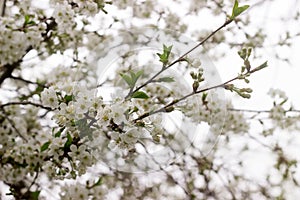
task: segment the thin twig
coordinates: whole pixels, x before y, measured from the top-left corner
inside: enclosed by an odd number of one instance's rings
[[[24,82],[30,84],[34,84],[44,88],[48,88],[48,86],[41,84],[37,82],[32,82],[34,81],[27,80],[21,77],[18,77],[11,75],[10,78]]]
[[[41,104],[36,103],[27,101],[22,101],[24,102],[11,102],[4,104],[0,105],[1,110],[2,109],[7,106],[14,105],[31,105],[45,109],[50,111],[53,110],[52,108],[45,106]]]
[[[3,0],[2,4],[2,8],[1,15],[3,18],[5,16],[6,4],[6,0]]]
[[[243,109],[229,108],[228,110],[232,111],[243,112],[259,113],[269,113],[272,111],[270,110],[257,110]],[[300,113],[300,110],[285,110],[284,112],[286,113],[293,112]]]
[[[31,188],[36,182],[37,179],[39,175],[39,165],[38,163],[37,168],[36,175],[35,176],[29,187],[28,186],[26,193],[25,191],[24,195],[29,193]]]
[[[205,38],[200,42],[192,48],[178,58],[167,66],[165,67],[164,67],[154,75],[147,81],[135,89],[130,91],[125,98],[126,99],[132,95],[132,94],[136,92],[150,83],[152,83],[154,79],[160,75],[163,72],[174,65],[179,62],[187,60],[185,58],[185,57],[196,49],[202,45],[213,36],[220,30],[229,24],[234,20],[230,19],[226,21],[224,21],[226,22],[214,31],[211,33]]]
[[[223,87],[227,84],[237,79],[239,79],[239,76],[238,76],[234,78],[221,84],[220,84],[210,87],[200,90],[193,92],[190,93],[184,96],[179,99],[176,99],[171,102],[163,107],[157,110],[149,112],[143,114],[133,121],[134,122],[136,122],[151,115],[162,112],[166,112],[167,109],[176,104],[196,94],[203,93],[203,92],[211,90],[217,88]]]
[[[148,112],[145,113],[140,116],[134,120],[132,121],[135,123],[140,120],[154,114],[162,112],[167,112],[168,108],[172,108],[170,107],[194,95],[202,93],[213,89],[220,88],[224,88],[227,84],[232,82],[236,80],[243,79],[240,77],[246,77],[253,73],[258,71],[262,69],[262,67],[260,66],[249,71],[244,74],[239,75],[223,83],[210,87],[195,91],[192,92],[184,96],[179,99],[176,99],[171,102],[163,107],[154,111]]]
[[[172,182],[180,187],[184,192],[187,196],[191,196],[191,195],[187,190],[187,189],[180,184],[166,169],[164,169],[161,165],[149,151],[145,145],[141,142],[140,144],[143,146],[147,154],[147,155],[151,156],[152,160],[159,168],[162,172],[164,172],[168,179],[172,181]]]
[[[16,132],[24,141],[28,142],[28,141],[20,132],[15,126],[14,121],[13,123],[13,119],[12,121],[8,116],[9,115],[5,112],[6,111],[2,109],[3,112],[7,120],[11,125],[12,127]]]
[[[7,64],[3,66],[3,69],[4,71],[0,77],[0,86],[1,86],[5,79],[10,78],[14,70],[19,67],[22,61],[23,61],[23,57],[30,51],[31,51],[33,47],[31,46],[29,46],[26,50],[26,52],[22,55],[20,59],[15,62],[11,64]]]
[[[248,137],[256,142],[261,145],[267,148],[272,151],[274,150],[274,147],[268,145],[262,142],[257,138],[253,136],[248,133],[246,133],[246,137],[247,135]]]

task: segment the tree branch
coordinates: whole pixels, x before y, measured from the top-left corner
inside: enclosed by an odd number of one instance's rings
[[[256,113],[260,114],[258,113],[269,113],[272,111],[270,110],[258,110],[242,109],[230,108],[227,110],[239,112],[245,112]],[[300,110],[286,110],[283,112],[288,113],[296,112],[294,113],[300,113]]]
[[[1,16],[4,17],[5,16],[6,4],[6,0],[3,0],[2,5]]]
[[[179,99],[176,99],[171,102],[163,107],[154,111],[147,112],[143,114],[134,120],[132,121],[135,123],[140,120],[157,113],[165,112],[169,112],[172,111],[170,108],[174,105],[194,95],[202,93],[213,89],[220,88],[224,88],[227,84],[236,80],[243,79],[240,77],[246,77],[253,73],[258,71],[263,68],[260,66],[258,67],[257,67],[244,74],[239,75],[223,83],[213,86],[206,88],[200,90],[194,91],[184,96]],[[168,111],[169,109],[170,111]]]
[[[7,64],[0,68],[3,68],[3,72],[4,71],[0,77],[0,86],[1,88],[1,84],[5,81],[4,80],[11,77],[12,76],[12,72],[18,67],[19,67],[21,62],[23,61],[23,57],[32,49],[32,46],[29,46],[26,51],[24,55],[22,55],[20,59],[15,62],[11,64]]]
[[[228,19],[230,20],[226,20],[223,25],[222,25],[214,31],[211,33],[200,42],[192,48],[178,58],[167,66],[162,68],[159,72],[158,72],[147,81],[135,89],[129,92],[125,98],[126,99],[132,95],[132,94],[136,92],[150,83],[154,81],[154,79],[160,75],[163,72],[177,63],[185,60],[185,57],[196,49],[203,45],[203,44],[213,36],[219,31],[223,28],[225,27],[233,21],[234,20]]]
[[[4,104],[0,105],[0,109],[2,109],[7,106],[14,105],[31,105],[45,109],[50,111],[54,109],[51,108],[37,103],[26,101],[22,102],[11,102]]]
[[[10,123],[12,127],[16,132],[24,141],[28,142],[28,141],[20,132],[15,126],[14,121],[9,118],[8,115],[3,108],[1,108],[4,115],[5,115],[5,119]]]
[[[23,77],[18,77],[11,75],[10,78],[24,82],[30,84],[34,84],[44,88],[48,88],[48,86],[41,84],[37,82],[35,82],[28,80],[21,78]]]

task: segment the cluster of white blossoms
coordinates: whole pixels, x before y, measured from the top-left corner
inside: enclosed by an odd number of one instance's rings
[[[119,149],[129,150],[133,148],[138,141],[138,140],[147,136],[147,134],[144,128],[137,126],[133,122],[133,121],[137,115],[136,114],[142,112],[132,103],[134,102],[117,100],[111,104],[107,104],[102,107],[104,109],[99,109],[96,117],[99,128],[104,131],[111,140],[110,140],[109,144],[109,148],[114,149],[118,148]]]
[[[142,2],[138,4],[139,3],[135,3],[133,6],[133,16],[140,18],[145,18],[145,19],[149,18],[152,12],[151,12],[154,8],[154,3],[156,2],[149,0],[145,0],[147,1]]]
[[[89,199],[89,196],[90,190],[87,189],[85,185],[78,183],[74,185],[63,186],[65,187],[63,188],[64,192],[65,193],[61,194],[61,199],[68,200],[76,199],[83,200]],[[100,195],[99,197],[101,197]]]
[[[20,134],[14,130],[16,124],[9,123],[13,120],[9,118],[5,115],[6,114],[1,113],[0,117],[2,124],[2,125],[0,128],[0,137],[1,147],[0,152],[4,154],[5,152],[15,145],[15,138],[19,138],[20,136]],[[15,115],[14,119],[20,122],[21,118],[21,109],[17,106],[11,106],[10,108],[6,110],[6,112],[11,113]],[[16,125],[18,125],[18,128],[21,128],[21,130],[26,130],[26,123],[24,127],[24,123],[20,123]]]
[[[104,5],[104,1],[102,0],[84,0],[86,1],[80,0],[76,0],[72,1],[78,6],[78,12],[82,14],[83,15],[90,16],[94,16],[99,12],[99,8],[102,8]],[[75,10],[77,9],[75,6]]]
[[[108,194],[110,189],[112,189],[113,188],[108,188],[104,185],[98,184],[100,185],[93,185],[91,186],[80,183],[76,183],[76,184],[67,184],[62,187],[62,191],[64,191],[60,194],[60,198],[63,200],[74,200],[72,199],[85,200],[90,199],[90,197],[97,197],[97,199],[105,199],[107,194]]]
[[[57,9],[59,9],[58,16],[65,17],[66,17],[65,20],[69,19],[67,18],[72,16],[68,15],[73,13],[71,11],[72,9],[75,14],[75,12],[85,16],[93,16],[97,14],[102,8],[103,10],[104,4],[105,2],[102,0],[74,0],[70,1],[60,0],[50,0],[50,3],[56,5],[58,5]],[[64,9],[71,9],[69,10],[65,10],[66,14],[63,13],[65,12],[61,9],[58,8],[60,7]],[[71,21],[73,20],[68,20]]]
[[[52,136],[42,130],[40,125],[37,121],[37,117],[38,109],[34,108],[29,108],[25,114],[19,106],[15,105],[9,107],[5,109],[4,116],[2,112],[0,115],[1,126],[0,131],[0,148],[1,162],[8,162],[0,168],[0,179],[10,184],[25,180],[26,174],[32,174],[36,170],[36,166],[44,162],[44,159],[48,156],[40,151],[40,149],[42,144],[50,139]],[[10,114],[14,114],[15,117],[7,116],[8,112]]]
[[[287,129],[299,129],[299,125],[298,120],[299,122],[299,116],[297,115],[292,115],[296,113],[293,113],[289,114],[289,111],[292,111],[292,106],[287,106],[288,102],[288,98],[285,92],[281,90],[271,88],[268,93],[270,97],[272,97],[274,101],[273,102],[273,107],[270,109],[269,116],[273,123],[279,125],[277,126],[283,129],[289,128]]]
[[[286,112],[284,108],[283,109],[282,105],[274,105],[274,106],[270,111],[269,117],[273,120],[273,122],[281,126],[282,127],[286,126],[285,125],[285,120],[284,120],[286,116]]]
[[[270,97],[275,98],[279,98],[283,100],[287,99],[287,96],[285,92],[281,90],[272,88],[268,91],[268,95],[270,95]]]
[[[48,88],[44,89],[43,93],[41,95],[41,100],[45,106],[48,106],[52,108],[57,108],[58,104],[58,98],[56,92],[53,87]]]
[[[53,16],[55,19],[56,24],[57,22],[58,32],[60,34],[65,33],[72,34],[73,37],[73,33],[76,26],[76,23],[74,19],[75,17],[75,12],[70,4],[66,2],[62,3],[64,4],[58,4],[54,7],[54,11]]]
[[[0,17],[0,47],[1,45],[0,54],[0,66],[8,64],[12,64],[16,62],[22,58],[31,48],[37,48],[42,40],[42,34],[45,30],[45,26],[43,23],[31,25],[30,26],[25,24],[24,20],[18,19],[19,23],[16,23],[15,19],[10,17]]]
[[[283,128],[289,125],[286,123],[287,115],[286,117],[286,112],[284,107],[287,100],[288,99],[284,91],[277,89],[275,89],[271,88],[268,93],[270,97],[271,97],[274,99],[273,106],[270,111],[269,116],[272,121],[277,124],[278,124],[278,126]]]
[[[201,99],[201,97],[197,97],[189,99],[185,102],[185,105],[180,108],[185,115],[190,118],[194,122],[196,123],[205,122],[209,124],[211,132],[217,135],[229,132],[239,133],[248,131],[249,127],[243,114],[231,112],[227,109],[232,108],[232,104],[228,101],[222,100],[215,96],[214,92],[210,92],[207,98],[210,99],[204,103]]]
[[[132,129],[127,131],[123,133],[115,132],[111,132],[110,134],[111,140],[108,147],[113,150],[117,150],[121,148],[122,149],[129,150],[133,149],[134,146],[137,142],[140,137],[141,139],[141,135],[143,135],[143,132],[138,128],[132,128]]]

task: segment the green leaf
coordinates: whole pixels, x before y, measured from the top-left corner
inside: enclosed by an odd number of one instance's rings
[[[147,94],[141,91],[137,91],[133,93],[131,97],[134,98],[148,99],[149,97]]]
[[[63,127],[58,130],[60,131],[57,131],[54,135],[54,137],[60,137],[62,132],[64,131],[65,127]]]
[[[172,77],[164,77],[157,79],[157,82],[175,82],[174,78]]]
[[[165,45],[163,45],[163,52],[166,56],[168,58],[170,54],[172,49],[172,45],[168,47]]]
[[[136,76],[134,72],[132,71],[130,71],[131,80],[133,80],[133,82],[136,78]]]
[[[127,84],[131,87],[133,86],[133,80],[131,79],[132,78],[125,74],[120,74],[120,75]]]
[[[33,200],[38,200],[39,198],[40,192],[42,191],[36,191],[34,192],[30,192],[30,198],[28,199]]]
[[[143,70],[138,71],[135,75],[136,79],[137,82],[138,78],[141,78],[139,77],[143,74]]]
[[[235,17],[239,15],[247,9],[249,8],[249,5],[244,5],[246,6],[238,7],[238,8],[234,10],[234,15]]]
[[[164,66],[168,63],[169,57],[170,54],[172,49],[172,45],[168,47],[169,46],[163,45],[163,52],[162,54],[158,53],[156,54],[158,55],[160,59],[159,61],[163,63],[163,67]]]
[[[68,132],[67,136],[67,140],[64,145],[64,149],[68,149],[71,145],[73,141],[73,138],[72,137]]]
[[[232,11],[232,15],[231,15],[230,19],[233,19],[238,16],[242,13],[249,8],[249,5],[245,5],[240,7],[237,5],[239,4],[237,0],[235,0],[234,6]]]
[[[29,21],[30,17],[29,15],[25,15],[25,22]]]
[[[103,182],[103,180],[101,176],[96,183],[95,182],[94,186],[100,186]]]
[[[73,100],[73,95],[65,95],[64,98],[64,102],[67,104],[71,101]]]
[[[24,18],[25,22],[24,20],[24,24],[27,24],[30,20],[30,16],[29,15],[25,15]]]
[[[133,84],[134,86],[140,76],[143,74],[143,70],[138,71],[137,73],[135,73],[131,71],[130,72],[131,78],[133,82]]]
[[[48,149],[48,148],[51,143],[50,141],[46,142],[41,146],[41,152],[42,152]]]
[[[234,7],[233,6],[233,11],[238,8],[238,4],[239,4],[237,0],[235,0]]]
[[[165,54],[163,54],[157,53],[158,57],[159,55],[160,60],[158,60],[164,64],[162,65],[166,65],[168,61],[168,59]]]
[[[32,19],[31,21],[31,16],[29,15],[25,15],[24,18],[24,26],[28,25],[32,25],[36,24]]]
[[[141,76],[143,74],[143,70],[138,71],[137,73],[135,73],[132,71],[128,72],[130,73],[130,76],[127,75],[122,73],[120,75],[130,87],[131,88],[133,88],[135,85],[137,81]]]

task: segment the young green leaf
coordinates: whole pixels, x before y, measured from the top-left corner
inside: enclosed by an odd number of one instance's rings
[[[160,60],[159,61],[163,63],[164,67],[167,63],[168,61],[168,59],[165,54],[163,54],[157,53],[158,57],[159,55]]]
[[[174,82],[175,81],[173,77],[164,77],[157,79],[157,82]]]
[[[233,19],[238,16],[242,13],[249,8],[249,5],[245,5],[240,7],[239,6],[238,0],[235,0],[234,6],[232,12],[232,14],[230,18],[230,19],[234,20]]]
[[[121,73],[120,75],[125,82],[131,87],[133,87],[134,86],[132,78],[125,74],[123,74]]]
[[[64,98],[64,102],[67,104],[73,100],[74,98],[74,96],[72,95],[65,95]]]
[[[73,138],[72,137],[68,132],[67,136],[67,140],[64,145],[64,149],[68,149],[71,145],[73,141]]]
[[[134,72],[132,71],[128,72],[130,73],[131,80],[134,82],[135,82],[136,76]]]
[[[134,86],[140,76],[143,74],[143,70],[141,70],[139,71],[136,73],[135,73],[131,71],[130,72],[131,79],[133,83]]]
[[[133,93],[131,97],[133,98],[148,99],[149,97],[147,94],[141,91],[137,91]]]
[[[35,191],[33,192],[29,192],[29,198],[28,199],[34,200],[38,200],[39,198],[40,192],[42,191]]]
[[[48,149],[48,148],[51,143],[50,141],[46,142],[41,146],[40,152],[41,151],[42,152]]]
[[[24,26],[28,25],[32,25],[36,24],[32,19],[31,21],[31,16],[29,15],[25,15],[24,20]]]
[[[163,63],[163,66],[166,66],[169,60],[169,57],[172,49],[172,45],[168,47],[169,46],[163,45],[163,52],[162,54],[158,53],[156,54],[158,55],[160,59],[159,61]]]
[[[138,71],[135,75],[136,76],[136,80],[143,74],[143,70]]]
[[[172,45],[168,47],[165,45],[163,45],[163,53],[166,54],[167,58],[168,58],[170,54],[172,49]]]
[[[29,15],[25,15],[24,20],[25,22],[23,23],[27,24],[30,20],[30,16]]]
[[[130,87],[131,88],[133,88],[135,85],[137,81],[141,76],[143,74],[143,70],[138,71],[137,73],[135,73],[132,71],[128,72],[130,73],[130,76],[127,75],[122,73],[120,75]]]
[[[63,127],[59,129],[54,135],[54,137],[60,137],[65,128],[66,127]],[[53,131],[54,133],[54,128]]]

